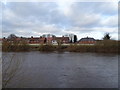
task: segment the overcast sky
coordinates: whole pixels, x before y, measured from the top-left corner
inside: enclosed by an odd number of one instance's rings
[[[109,34],[113,37],[110,38],[117,39],[118,37],[118,3],[110,2],[66,2],[68,3],[62,2],[10,2],[2,4],[1,8],[2,6],[2,29],[3,37],[5,36],[6,38],[9,34],[13,33],[18,36],[23,36],[28,37],[33,36],[38,37],[43,34],[49,34],[47,33],[53,34],[57,36],[61,36],[65,34],[70,34],[68,33],[76,34],[78,37],[78,39],[88,36],[88,37],[92,37],[96,39],[101,39],[104,35],[104,33],[111,33]]]

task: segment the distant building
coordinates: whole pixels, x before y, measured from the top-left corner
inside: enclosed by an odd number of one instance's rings
[[[69,43],[69,37],[63,37],[65,36],[61,37],[55,37],[52,42],[54,44],[59,44],[57,43],[65,44]]]
[[[31,44],[42,44],[46,43],[46,38],[42,37],[35,37],[31,36],[31,38],[28,38],[28,43]]]
[[[30,38],[22,37],[17,37],[16,35],[12,34],[7,37],[9,38],[5,38],[5,37],[1,39],[0,38],[0,42],[6,41],[11,42],[15,42],[13,41],[17,42],[21,42],[24,41],[28,43],[29,44],[60,44],[75,43],[76,42],[80,44],[95,44],[97,40],[96,40],[93,38],[88,37],[82,38],[77,42],[77,35],[72,34],[64,35],[61,37],[56,37],[55,35],[51,34],[43,34],[43,35],[39,37],[35,37],[31,36]]]
[[[95,44],[96,42],[97,41],[93,38],[87,37],[86,38],[82,38],[77,42],[80,44]]]
[[[69,41],[70,43],[74,43],[77,42],[77,35],[71,34],[62,35],[65,37],[69,37]]]
[[[53,40],[56,36],[52,34],[43,34],[42,37],[45,38],[46,38],[46,43],[47,43],[51,44],[53,41]]]

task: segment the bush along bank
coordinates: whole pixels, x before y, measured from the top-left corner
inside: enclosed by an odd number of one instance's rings
[[[18,42],[14,41],[12,42],[4,41],[2,44],[2,51],[5,52],[14,52],[25,51],[29,51],[30,47],[25,41]]]
[[[56,47],[52,45],[45,45],[41,44],[38,49],[40,51],[45,52],[49,52],[57,50],[56,49]]]
[[[33,50],[37,51],[46,52],[50,52],[57,51],[62,52],[66,51],[71,52],[82,52],[80,53],[84,52],[88,52],[101,53],[120,53],[120,42],[116,41],[108,40],[104,40],[102,41],[96,42],[96,44],[94,45],[82,45],[78,44],[62,45],[63,44],[59,45],[46,44],[44,45],[42,44],[38,46],[34,45],[29,45],[25,42],[18,42],[20,43],[16,42],[12,43],[8,42],[3,42],[2,45],[2,51],[14,51],[12,52],[17,51],[33,51]]]
[[[105,41],[96,42],[96,44],[94,45],[74,45],[76,44],[68,46],[67,51],[74,52],[89,52],[102,53],[120,53],[119,48],[120,50],[120,43],[116,42],[118,41],[107,40],[103,40]]]

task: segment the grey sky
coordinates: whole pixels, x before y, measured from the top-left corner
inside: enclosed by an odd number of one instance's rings
[[[48,33],[53,34],[57,36],[61,36],[68,33],[72,33],[77,35],[79,39],[87,36],[92,37],[96,39],[100,39],[103,37],[104,33],[110,33],[113,39],[117,39],[118,37],[118,3],[110,2],[74,2],[70,3],[46,2],[7,2],[9,3],[2,4],[2,11],[3,9],[2,16],[2,26],[3,36],[7,37],[9,34],[13,33],[17,35],[18,36],[24,36],[28,37],[33,36],[40,36],[40,35]]]

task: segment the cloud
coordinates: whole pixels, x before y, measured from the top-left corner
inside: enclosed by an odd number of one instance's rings
[[[114,15],[114,16],[105,17],[101,18],[104,19],[100,21],[100,23],[102,26],[113,27],[117,27],[118,25],[118,15]]]
[[[19,36],[28,36],[26,37],[35,36],[39,36],[45,33],[49,33],[54,34],[57,36],[63,35],[67,33],[72,33],[77,34],[79,38],[83,38],[80,36],[87,36],[87,35],[96,38],[101,39],[103,33],[107,32],[113,34],[114,36],[118,33],[117,28],[118,22],[117,24],[118,18],[118,14],[117,10],[116,3],[110,3],[87,2],[79,2],[75,3],[71,2],[70,3],[60,2],[35,2],[11,2],[4,5],[3,6],[3,18],[2,22],[3,30],[3,36],[7,36],[11,33],[13,33]],[[112,33],[115,32],[117,33]]]
[[[72,7],[73,7],[75,11],[78,10],[80,11],[77,13],[82,12],[84,13],[85,11],[89,13],[95,13],[105,15],[103,14],[108,15],[113,15],[117,14],[118,8],[118,3],[116,2],[78,2],[80,3],[76,2],[78,3],[74,3]]]

